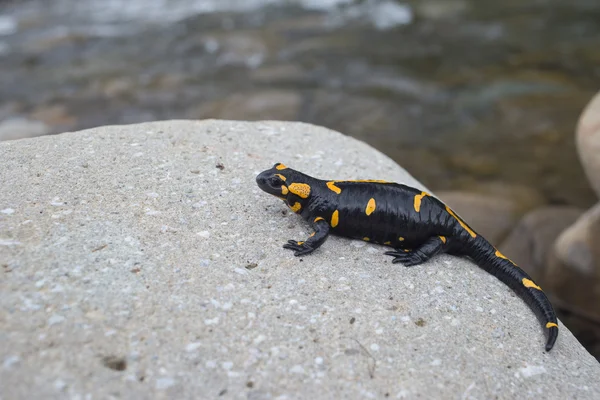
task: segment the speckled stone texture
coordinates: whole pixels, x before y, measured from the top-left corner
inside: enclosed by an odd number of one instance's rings
[[[289,239],[303,239],[311,232],[308,225],[276,199],[259,191],[254,175],[278,161],[320,178],[376,178],[419,184],[394,162],[363,143],[319,127],[299,123],[202,121],[172,121],[125,126],[104,127],[80,132],[0,143],[0,399],[198,398],[217,399],[441,398],[600,399],[600,366],[563,326],[554,351],[545,354],[543,331],[531,311],[508,288],[469,261],[444,255],[412,269],[392,264],[382,247],[332,236],[316,253],[299,259],[280,247]]]

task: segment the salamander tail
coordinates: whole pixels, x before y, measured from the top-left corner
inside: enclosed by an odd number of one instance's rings
[[[541,323],[546,334],[547,340],[545,348],[549,352],[553,347],[558,335],[558,323],[556,315],[550,302],[545,294],[540,287],[534,282],[530,276],[509,259],[501,253],[485,239],[479,235],[475,238],[469,238],[469,243],[466,247],[466,254],[475,260],[478,265],[485,270],[496,277],[508,286],[520,297],[525,301],[536,315]]]
[[[553,326],[549,328],[548,329],[548,333],[547,342],[545,348],[547,352],[551,350],[553,347],[558,336],[558,327]]]

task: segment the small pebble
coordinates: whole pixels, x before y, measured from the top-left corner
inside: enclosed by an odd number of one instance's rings
[[[440,286],[436,286],[432,291],[432,293],[439,294],[444,293],[444,291],[442,287]]]
[[[231,370],[233,367],[233,362],[229,361],[227,361],[222,363],[222,368],[226,370]]]
[[[200,259],[199,261],[199,265],[203,267],[206,267],[210,265],[210,260],[206,259]]]
[[[164,390],[169,388],[175,385],[175,380],[171,378],[158,378],[156,382],[156,389],[160,390]]]
[[[63,380],[59,379],[58,379],[54,382],[54,386],[57,390],[61,391],[66,388],[67,384]]]
[[[197,349],[201,347],[201,343],[199,342],[192,342],[187,345],[185,349],[187,353],[188,352],[193,352],[197,350]]]
[[[290,373],[299,374],[304,374],[305,372],[304,368],[300,365],[296,365],[290,369]]]
[[[58,324],[63,322],[66,318],[60,315],[54,314],[56,315],[52,315],[48,320],[48,325],[51,326]]]
[[[5,359],[3,363],[3,367],[6,369],[8,369],[12,367],[14,365],[18,364],[20,360],[20,357],[15,355],[14,356],[10,356]]]
[[[258,345],[266,340],[267,338],[266,336],[261,334],[254,339],[253,343],[254,345]]]
[[[524,378],[528,378],[537,375],[543,374],[547,372],[545,368],[542,366],[531,366],[527,366],[519,369],[519,371]]]

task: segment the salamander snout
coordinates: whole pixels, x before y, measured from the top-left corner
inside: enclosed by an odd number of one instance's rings
[[[278,197],[281,197],[287,194],[287,188],[284,181],[270,170],[267,170],[257,175],[256,180],[257,184],[261,190],[265,191],[265,192]]]

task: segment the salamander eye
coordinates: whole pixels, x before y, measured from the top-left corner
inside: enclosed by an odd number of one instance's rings
[[[282,179],[275,175],[274,175],[269,178],[269,182],[270,186],[274,187],[278,187],[284,185],[284,181]]]

